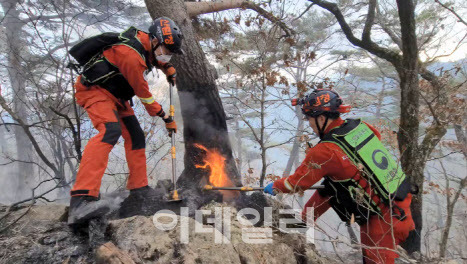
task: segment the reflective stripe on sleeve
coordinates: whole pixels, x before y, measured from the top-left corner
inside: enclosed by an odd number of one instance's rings
[[[140,99],[142,103],[149,104],[151,104],[156,101],[155,100],[152,96],[148,98],[143,98],[139,97],[139,99]]]
[[[289,183],[287,178],[284,182],[284,186],[290,191],[293,192],[294,190],[294,189],[290,183]]]

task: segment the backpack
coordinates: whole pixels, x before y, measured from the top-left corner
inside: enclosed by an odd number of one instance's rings
[[[98,85],[107,90],[118,99],[129,100],[135,95],[133,89],[126,79],[122,75],[117,67],[111,63],[103,56],[103,52],[107,49],[115,45],[124,45],[129,47],[136,51],[146,63],[146,68],[151,69],[152,65],[149,60],[149,53],[145,50],[143,45],[137,37],[139,30],[134,27],[132,27],[121,33],[116,33],[108,32],[85,39],[74,46],[70,49],[69,53],[77,60],[79,64],[70,63],[67,67],[71,68],[81,75],[81,83],[87,86]]]
[[[415,193],[408,177],[405,175],[400,166],[369,127],[359,119],[347,119],[345,123],[339,127],[332,130],[327,134],[323,138],[320,142],[326,142],[336,144],[347,156],[357,169],[361,167],[361,173],[358,173],[346,180],[340,181],[333,181],[329,177],[325,177],[323,184],[326,188],[319,190],[320,195],[324,197],[331,197],[329,202],[341,219],[345,222],[349,222],[353,214],[355,221],[361,225],[367,222],[370,215],[378,214],[382,216],[381,205],[387,205],[391,206],[395,216],[401,220],[405,219],[405,212],[394,204],[393,201],[403,201],[409,193]]]
[[[84,67],[92,58],[98,54],[102,53],[105,49],[117,43],[122,42],[122,40],[120,37],[120,33],[107,32],[83,40],[74,46],[69,50],[69,54],[78,62],[80,67]]]

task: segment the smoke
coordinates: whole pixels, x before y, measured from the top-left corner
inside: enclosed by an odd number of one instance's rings
[[[7,164],[8,160],[4,158],[9,148],[9,140],[7,140],[7,131],[4,126],[0,126],[0,164],[3,164],[0,168],[0,203],[8,204],[15,200],[15,192],[12,192],[12,185],[14,186],[19,183],[16,181],[14,164]]]
[[[221,146],[226,143],[230,144],[230,142],[227,133],[227,127],[225,121],[225,115],[222,106],[216,105],[217,103],[212,100],[211,96],[206,95],[183,91],[179,93],[181,104],[182,111],[188,115],[184,117],[186,123],[185,126],[193,128],[192,131],[194,138],[202,138]]]
[[[124,199],[128,197],[129,192],[113,192],[101,197],[101,199],[95,202],[91,203],[86,206],[77,209],[74,213],[74,217],[77,219],[82,219],[89,218],[89,216],[98,214],[99,215],[105,214],[109,213],[114,212],[120,209],[120,206]]]
[[[38,166],[32,164],[32,172],[25,174],[25,171],[31,171],[29,170],[24,170],[24,162],[17,161],[17,147],[14,135],[14,130],[10,129],[11,125],[6,128],[2,125],[0,128],[0,203],[5,204],[10,204],[31,198],[39,195],[52,189],[56,186],[57,182],[51,179],[50,175],[40,170]],[[56,198],[64,197],[64,193],[68,194],[65,188],[59,188],[47,193],[45,197],[50,200],[54,200],[57,202],[61,202]],[[21,180],[22,178],[26,180]]]

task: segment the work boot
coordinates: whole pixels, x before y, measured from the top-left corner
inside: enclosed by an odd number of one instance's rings
[[[155,210],[158,210],[163,200],[163,193],[152,188],[148,186],[144,186],[139,188],[130,190],[129,196],[125,199],[121,205],[120,214],[121,217],[128,217],[136,215],[151,215],[155,213]]]
[[[130,190],[130,193],[127,199],[135,201],[139,201],[143,203],[149,202],[150,203],[155,202],[161,198],[161,193],[157,191],[149,186],[145,186],[140,188]]]
[[[109,204],[103,201],[99,201],[99,197],[87,196],[72,196],[70,200],[70,204],[68,216],[68,225],[76,225],[85,223],[94,218],[99,218],[107,214],[110,210]]]

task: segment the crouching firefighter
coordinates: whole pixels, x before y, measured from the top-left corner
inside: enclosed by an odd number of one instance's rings
[[[314,221],[332,207],[341,220],[349,224],[356,222],[360,225],[363,259],[363,263],[393,263],[398,256],[395,252],[396,246],[407,239],[409,232],[415,228],[410,209],[412,186],[400,167],[380,141],[381,135],[374,127],[358,119],[341,119],[340,114],[350,112],[350,105],[344,105],[339,95],[334,91],[320,89],[303,98],[293,100],[293,105],[301,105],[302,111],[314,132],[319,135],[320,141],[317,145],[307,150],[306,158],[293,174],[269,184],[265,188],[265,192],[274,195],[278,192],[290,193],[304,191],[324,178],[323,184],[325,188],[315,192],[305,206],[302,217],[306,221],[307,209],[314,207]]]
[[[175,85],[176,69],[168,62],[173,54],[183,54],[181,47],[183,36],[178,26],[170,18],[162,17],[153,21],[148,33],[132,27],[121,33],[106,33],[83,40],[71,49],[70,53],[79,63],[79,76],[75,84],[77,103],[85,109],[94,127],[98,130],[98,134],[91,138],[85,147],[74,185],[71,191],[71,197],[68,223],[72,225],[86,222],[90,219],[101,216],[109,211],[108,206],[98,201],[101,181],[107,166],[109,154],[119,138],[123,135],[125,152],[129,170],[129,175],[126,186],[130,191],[130,196],[143,199],[155,191],[148,186],[145,149],[145,136],[132,108],[131,99],[136,95],[141,101],[150,116],[157,116],[162,118],[170,135],[178,130],[176,124],[164,111],[160,104],[156,102],[149,89],[145,76],[154,67],[161,69],[167,77],[168,82]]]

